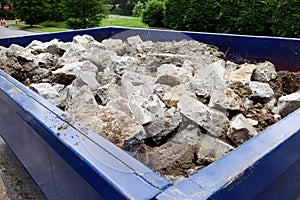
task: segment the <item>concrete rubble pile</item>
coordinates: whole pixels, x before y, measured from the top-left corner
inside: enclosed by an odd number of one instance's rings
[[[142,162],[175,183],[193,174],[221,157],[293,111],[300,107],[300,93],[299,89],[283,96],[275,96],[269,82],[277,78],[277,73],[273,64],[267,61],[255,64],[238,64],[226,60],[225,55],[213,46],[194,41],[183,40],[179,42],[160,42],[142,41],[139,36],[133,36],[124,41],[117,39],[107,39],[101,42],[95,41],[90,35],[75,36],[72,42],[63,43],[55,39],[45,43],[34,41],[25,48],[17,45],[12,45],[8,48],[0,47],[0,53],[1,57],[0,68],[45,98],[50,102],[71,114],[77,120],[81,122],[94,131],[103,136]]]

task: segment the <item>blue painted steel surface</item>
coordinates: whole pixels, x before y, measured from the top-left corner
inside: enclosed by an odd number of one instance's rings
[[[0,99],[1,103],[0,116],[0,134],[7,142],[45,194],[50,199],[62,199],[68,196],[80,199],[120,199],[124,198],[139,199],[261,199],[294,199],[300,196],[300,144],[300,110],[296,111],[228,154],[216,162],[175,186],[170,187],[170,183],[165,180],[143,165],[101,137],[89,131],[87,133],[79,123],[72,121],[70,117],[57,108],[47,102],[1,71],[0,82]],[[5,39],[0,39],[0,44],[7,47],[13,43],[25,46],[35,39],[45,42],[55,38],[65,41],[70,41],[76,35],[89,34],[99,41],[111,37],[125,39],[129,36],[140,35],[144,40],[161,41],[168,41],[186,39],[193,39],[217,46],[235,61],[247,60],[260,61],[270,60],[280,69],[295,71],[300,71],[299,39],[276,38],[218,34],[141,29],[132,29],[112,27],[107,28],[82,30]],[[6,124],[16,124],[12,128]],[[68,177],[73,177],[72,181],[68,181]]]

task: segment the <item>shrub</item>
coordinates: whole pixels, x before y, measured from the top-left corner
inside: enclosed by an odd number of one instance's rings
[[[134,17],[138,17],[142,16],[142,13],[145,6],[141,1],[138,1],[135,5],[132,11],[132,13]]]
[[[151,27],[164,27],[163,19],[164,17],[164,2],[159,0],[149,0],[146,4],[146,6],[142,14],[142,21],[146,24]]]
[[[300,0],[292,0],[288,1],[284,0],[254,0],[250,1],[244,0],[204,0],[200,1],[196,0],[184,0],[180,1],[174,0],[166,0],[165,7],[165,16],[164,21],[167,28],[182,30],[229,33],[256,35],[264,35],[290,37],[300,37],[300,20]]]
[[[180,0],[182,1],[174,0],[167,0],[165,3],[164,22],[165,27],[172,29],[179,30],[185,30],[188,28],[186,27],[187,23],[185,22],[187,13],[186,11],[189,7],[190,0]]]
[[[300,20],[299,22],[300,16],[300,0],[292,0],[288,1],[280,0],[273,6],[272,24],[271,28],[273,35],[285,37],[300,37]]]

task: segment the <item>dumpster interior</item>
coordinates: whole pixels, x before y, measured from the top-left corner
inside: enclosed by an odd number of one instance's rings
[[[116,145],[140,161],[172,182],[177,183],[215,161],[300,107],[300,72],[276,71],[277,67],[269,61],[250,63],[247,59],[236,63],[227,58],[227,53],[220,51],[217,47],[192,40],[184,40],[177,42],[159,42],[143,41],[138,35],[130,37],[123,41],[119,39],[106,39],[100,42],[88,35],[74,37],[72,42],[62,42],[56,39],[49,42],[32,41],[28,46],[22,47],[14,44],[7,48],[0,46],[0,68],[56,106],[69,113],[78,121]]]

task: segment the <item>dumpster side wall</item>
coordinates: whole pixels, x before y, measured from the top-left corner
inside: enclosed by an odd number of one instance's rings
[[[0,92],[0,101],[4,105],[0,115],[3,120],[0,124],[1,129],[0,133],[16,154],[47,197],[59,197],[61,188],[57,186],[59,182],[58,176],[53,178],[53,171],[63,168],[59,173],[73,178],[78,184],[71,183],[70,187],[65,187],[69,183],[62,181],[63,191],[76,194],[77,199],[87,199],[85,194],[91,195],[90,199],[98,198],[113,199],[127,198],[138,199],[150,199],[157,195],[156,199],[246,199],[276,197],[298,197],[299,184],[285,187],[285,181],[290,180],[294,182],[300,179],[293,174],[298,171],[300,152],[299,146],[300,123],[299,125],[300,110],[295,112],[206,168],[175,186],[168,188],[170,184],[151,171],[146,170],[143,166],[108,143],[92,134],[88,137],[102,144],[93,147],[93,151],[99,152],[104,158],[100,160],[89,155],[85,147],[94,142],[82,142],[85,146],[80,148],[75,145],[73,138],[65,139],[63,143],[54,136],[47,136],[47,134],[53,134],[53,128],[44,122],[39,121],[38,117],[32,117],[29,111],[19,110],[23,100],[20,96],[11,93],[15,90],[9,91],[3,85],[7,85],[7,80],[3,80]],[[107,28],[82,30],[59,33],[43,34],[13,38],[0,39],[0,45],[7,47],[13,43],[25,46],[35,39],[44,42],[57,38],[63,42],[71,41],[74,36],[86,34],[93,36],[98,42],[111,37],[125,40],[129,36],[140,35],[143,40],[162,41],[176,41],[184,39],[192,39],[217,46],[230,58],[238,62],[258,62],[267,60],[273,62],[279,70],[300,71],[300,39],[294,39],[203,33],[142,29],[133,29],[113,27]],[[43,107],[49,110],[53,110],[50,104],[42,103]],[[20,144],[24,144],[28,150],[19,149]],[[33,92],[26,90],[25,95],[31,96]],[[30,150],[31,146],[36,143],[35,151]],[[10,129],[7,123],[17,125]],[[116,171],[109,166],[118,166]],[[282,196],[275,196],[274,190]],[[42,168],[35,173],[33,171],[37,168]],[[86,189],[79,192],[78,187]],[[54,185],[48,190],[48,184]],[[72,161],[69,157],[73,157],[77,159]],[[37,103],[44,101],[38,98]],[[86,168],[77,167],[83,164]],[[73,129],[67,133],[74,133]],[[24,137],[17,136],[24,133]],[[47,166],[45,173],[43,166]],[[29,103],[24,107],[33,105]],[[100,176],[96,179],[93,175]],[[52,140],[44,140],[48,137]]]

